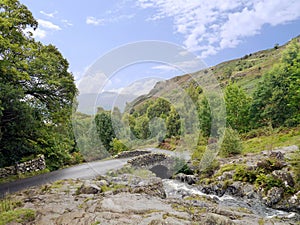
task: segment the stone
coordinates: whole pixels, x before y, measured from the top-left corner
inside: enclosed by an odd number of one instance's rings
[[[178,173],[180,174],[175,175],[174,179],[178,180],[178,181],[186,183],[190,185],[195,184],[198,180],[198,178],[194,175],[187,175],[182,173]]]
[[[235,223],[231,220],[228,218],[224,216],[212,213],[207,213],[207,214],[204,220],[200,222],[202,223],[200,224],[207,225],[235,225]]]
[[[23,163],[19,163],[13,166],[2,168],[0,168],[0,178],[4,178],[8,176],[20,174],[21,173],[34,172],[42,170],[44,170],[46,167],[45,159],[44,155],[40,155],[36,158]]]
[[[271,152],[269,156],[269,157],[278,159],[279,160],[284,160],[284,156],[282,152],[278,151],[274,152]]]
[[[294,187],[295,183],[291,174],[288,172],[280,170],[276,170],[272,172],[272,175],[276,178],[280,180],[284,183],[286,187],[291,186],[289,187]]]
[[[136,150],[132,151],[124,151],[120,153],[113,157],[119,159],[123,158],[127,158],[134,157],[147,154],[151,153],[151,151],[145,150]]]
[[[106,180],[102,179],[96,182],[96,184],[100,187],[105,186],[109,186],[109,182]]]
[[[270,207],[271,207],[277,203],[281,200],[283,196],[284,190],[285,189],[277,187],[273,187],[267,192],[267,196],[263,199],[265,204]]]
[[[94,184],[85,185],[85,184],[81,186],[78,191],[79,191],[80,194],[97,194],[102,192],[101,188]]]

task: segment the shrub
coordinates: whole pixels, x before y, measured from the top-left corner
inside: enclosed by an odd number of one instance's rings
[[[264,189],[266,192],[272,188],[273,187],[281,187],[283,186],[283,182],[282,181],[278,179],[273,177],[272,175],[268,174],[269,175],[264,174],[260,173],[262,174],[257,175],[257,177],[255,181],[255,185],[257,188],[260,187],[264,188]]]
[[[258,168],[262,169],[265,173],[269,173],[275,170],[279,170],[283,168],[285,165],[285,164],[276,158],[267,158],[262,161],[257,163]]]
[[[115,137],[112,141],[111,145],[112,145],[113,152],[117,154],[118,153],[122,152],[123,151],[128,151],[129,149],[125,144],[116,138]]]
[[[240,154],[242,150],[242,147],[241,140],[240,140],[238,132],[234,130],[231,128],[226,128],[226,129],[223,142],[220,149],[220,156],[224,157],[228,157],[233,155]]]
[[[250,170],[252,169],[246,168],[245,166],[241,166],[237,168],[234,174],[233,179],[236,181],[240,181],[245,182],[254,183],[257,177],[257,174],[255,170]]]

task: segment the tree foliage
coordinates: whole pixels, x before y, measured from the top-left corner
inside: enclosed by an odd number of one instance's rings
[[[251,98],[247,96],[247,95],[244,90],[240,88],[235,84],[231,84],[226,87],[225,92],[226,111],[227,121],[228,125],[237,130],[241,132],[244,132],[248,130],[249,126],[249,111],[251,104]]]
[[[294,126],[300,123],[300,107],[299,105],[300,95],[300,45],[298,41],[293,41],[283,53],[281,62],[273,67],[265,76],[263,81],[259,85],[253,97],[253,103],[251,107],[252,126],[254,127],[264,126],[270,124],[274,127],[285,126]]]
[[[77,91],[72,74],[68,72],[68,63],[54,45],[44,45],[34,40],[29,30],[37,28],[38,24],[28,9],[16,0],[3,0],[0,4],[0,106],[0,166],[8,165],[13,163],[30,154],[44,153],[49,163],[49,167],[54,169],[68,163],[74,149],[75,144],[70,123],[70,117],[72,113],[72,103]]]
[[[229,127],[227,128],[226,128],[223,142],[220,149],[220,155],[224,157],[227,157],[241,153],[242,149],[242,146],[241,141],[239,137],[239,135],[237,131]]]
[[[95,116],[95,120],[97,131],[98,134],[104,147],[106,148],[106,150],[112,153],[112,147],[111,143],[116,136],[113,126],[113,124],[110,112],[104,111],[102,111]]]

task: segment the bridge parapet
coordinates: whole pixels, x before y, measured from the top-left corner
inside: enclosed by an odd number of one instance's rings
[[[135,168],[140,168],[147,169],[153,172],[158,176],[162,178],[169,178],[173,176],[177,171],[180,163],[176,157],[167,155],[167,154],[162,153],[149,153],[151,154],[147,154],[135,157],[135,158],[128,160],[128,164]]]

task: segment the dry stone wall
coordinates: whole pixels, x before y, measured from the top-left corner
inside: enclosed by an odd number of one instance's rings
[[[40,155],[36,158],[22,163],[19,163],[13,166],[2,168],[0,168],[0,178],[4,178],[8,176],[20,174],[23,174],[29,172],[33,172],[43,170],[46,168],[46,164],[44,155]]]

